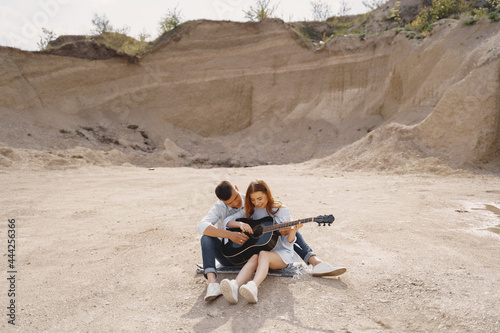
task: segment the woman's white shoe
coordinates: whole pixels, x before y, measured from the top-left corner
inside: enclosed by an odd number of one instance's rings
[[[220,286],[222,294],[227,301],[231,304],[236,304],[238,301],[238,285],[236,281],[237,280],[231,280],[225,279],[221,281]]]
[[[258,296],[257,298],[258,293],[258,289],[254,281],[250,281],[244,285],[241,286],[239,290],[240,294],[249,302],[247,303],[257,303],[258,301]]]

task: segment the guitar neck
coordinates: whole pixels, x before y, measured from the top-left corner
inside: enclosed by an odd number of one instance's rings
[[[283,229],[297,225],[300,223],[304,224],[305,223],[313,222],[315,218],[305,218],[307,219],[302,219],[293,221],[276,224],[271,225],[263,227],[263,232],[261,233],[266,233],[275,231]]]

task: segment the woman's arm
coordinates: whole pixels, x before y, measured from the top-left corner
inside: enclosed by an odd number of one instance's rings
[[[291,243],[295,241],[296,235],[297,230],[301,228],[303,225],[304,224],[300,223],[298,225],[290,227],[290,228],[287,239],[288,242]]]
[[[294,242],[296,237],[296,233],[298,229],[302,227],[302,223],[299,223],[298,225],[279,230],[280,234],[284,236],[284,235],[288,235],[286,240],[290,243]],[[290,212],[288,207],[284,206],[282,206],[278,211],[276,215],[278,222],[278,223],[289,222],[292,220]]]

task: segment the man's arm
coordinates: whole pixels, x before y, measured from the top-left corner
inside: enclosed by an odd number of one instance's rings
[[[206,236],[212,237],[225,238],[229,239],[235,243],[243,243],[248,240],[248,236],[242,233],[238,232],[233,232],[225,229],[220,229],[214,226],[223,216],[224,212],[217,202],[203,219],[198,223],[197,228],[198,232]]]
[[[205,230],[203,234],[210,237],[226,238],[230,238],[234,232],[228,230],[222,229],[212,226],[208,226]]]
[[[209,211],[198,224],[197,227],[197,231],[201,234],[205,234],[205,230],[209,227],[211,226],[216,229],[218,228],[214,227],[214,225],[226,214],[222,205],[221,207],[221,202],[216,202]]]
[[[242,224],[236,221],[238,218],[242,218],[245,217],[245,211],[241,210],[223,219],[223,228],[227,229],[228,228],[240,228]]]
[[[247,241],[249,237],[245,234],[241,232],[231,231],[223,229],[220,229],[213,226],[209,226],[204,230],[204,235],[211,237],[215,237],[224,238],[230,239],[233,243],[239,244],[243,244]]]

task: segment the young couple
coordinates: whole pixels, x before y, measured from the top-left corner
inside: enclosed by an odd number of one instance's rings
[[[216,259],[221,265],[232,266],[231,262],[222,255],[223,238],[229,239],[235,244],[243,244],[249,239],[245,233],[253,233],[252,228],[246,223],[235,221],[239,218],[246,217],[255,220],[271,215],[277,223],[287,222],[291,220],[289,209],[279,202],[275,201],[267,184],[261,180],[257,180],[250,183],[245,195],[241,194],[237,187],[226,181],[221,182],[215,189],[216,196],[221,200],[216,202],[206,216],[197,224],[197,230],[203,235],[201,241],[204,275],[208,282],[208,286],[205,301],[211,301],[222,294],[232,305],[238,302],[238,292],[250,303],[257,303],[258,287],[266,277],[269,269],[286,269],[292,266],[299,256],[307,263],[313,265],[312,276],[337,276],[343,274],[347,269],[343,267],[334,267],[320,260],[307,244],[297,230],[302,227],[302,225],[280,230],[281,235],[275,248],[271,251],[262,251],[258,254],[253,255],[241,269],[235,280],[224,279],[218,285],[217,280]],[[224,224],[222,229],[215,226],[220,220]],[[226,228],[239,228],[241,232],[226,230]],[[254,273],[253,280],[249,281]]]

